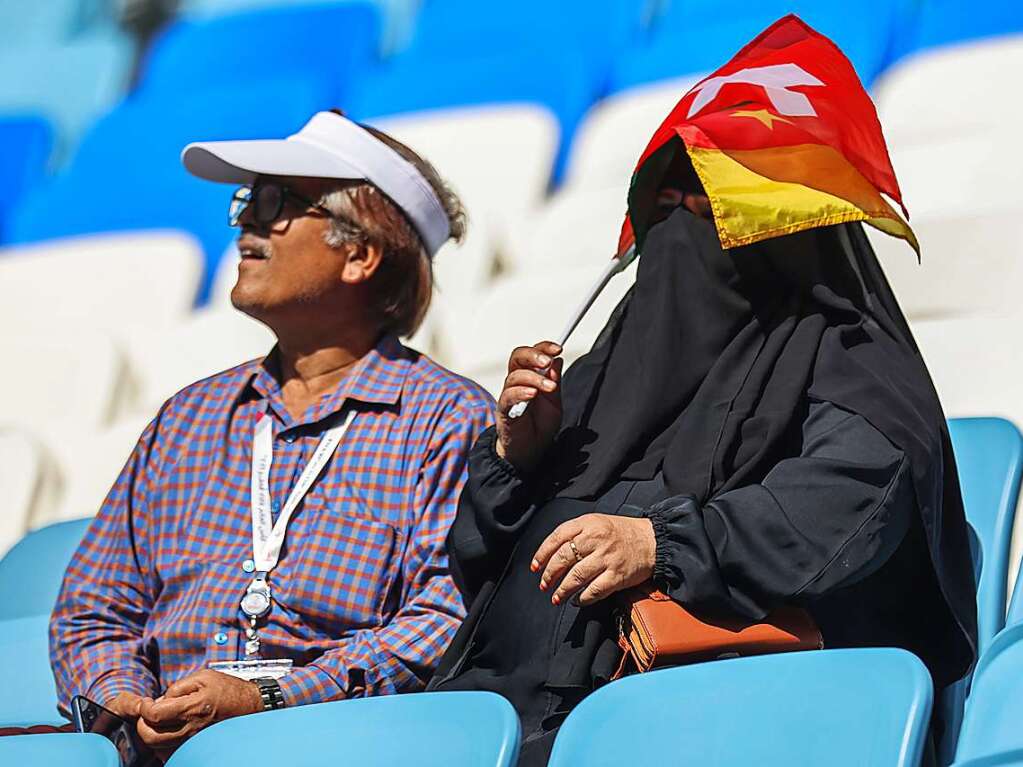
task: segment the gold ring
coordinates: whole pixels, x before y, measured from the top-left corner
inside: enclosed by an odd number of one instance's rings
[[[582,557],[575,544],[574,540],[570,540],[569,545],[575,557],[577,562],[581,561],[583,557]]]

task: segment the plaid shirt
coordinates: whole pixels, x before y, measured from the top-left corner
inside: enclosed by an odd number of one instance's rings
[[[269,481],[274,519],[325,430],[336,423],[348,404],[358,411],[343,441],[291,520],[280,562],[270,575],[275,605],[261,626],[262,658],[292,658],[297,668],[280,682],[287,704],[296,705],[345,697],[413,691],[425,684],[463,617],[462,604],[450,579],[444,544],[464,481],[468,449],[492,419],[492,399],[479,387],[385,337],[337,387],[297,420],[288,415],[270,360],[250,362],[187,387],[167,402],[143,434],[69,565],[51,623],[50,645],[59,698],[66,705],[79,692],[103,703],[123,690],[156,697],[170,684],[214,662],[245,657],[239,601],[252,577],[245,562],[252,559],[250,476],[254,423],[266,412],[274,421],[274,453]]]

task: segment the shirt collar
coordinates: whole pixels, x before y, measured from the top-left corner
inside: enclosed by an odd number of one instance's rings
[[[411,361],[408,351],[394,335],[385,335],[355,366],[333,391],[323,395],[319,403],[310,409],[301,420],[293,423],[283,403],[279,375],[278,350],[276,346],[253,371],[245,383],[245,391],[250,389],[262,398],[267,399],[281,418],[290,426],[319,421],[341,410],[349,398],[366,404],[391,406],[399,402]]]

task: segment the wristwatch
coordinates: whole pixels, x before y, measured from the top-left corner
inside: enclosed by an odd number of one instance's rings
[[[263,704],[263,711],[269,711],[284,708],[285,704],[282,692],[279,684],[276,679],[269,677],[259,677],[251,680],[259,689]]]

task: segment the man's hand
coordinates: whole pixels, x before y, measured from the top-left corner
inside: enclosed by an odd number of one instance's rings
[[[530,347],[519,347],[512,352],[508,366],[509,371],[499,398],[496,422],[497,433],[496,450],[499,456],[509,461],[517,470],[525,472],[533,468],[547,449],[560,427],[562,414],[560,384],[563,360],[557,357],[563,349],[553,342],[545,341]],[[516,419],[508,418],[508,411],[522,400],[530,402],[526,412]]]
[[[208,726],[225,719],[262,711],[263,705],[259,689],[254,683],[212,670],[202,670],[171,685],[158,700],[141,699],[137,731],[143,741],[160,755],[165,756],[175,749],[188,738]]]
[[[552,604],[559,604],[579,592],[579,605],[590,605],[626,588],[638,585],[651,578],[655,564],[656,541],[651,521],[646,518],[633,518],[591,513],[561,524],[540,545],[531,564],[532,572],[543,570],[540,582],[541,591],[556,588],[552,597]]]
[[[107,701],[103,704],[105,708],[126,721],[135,721],[140,715],[140,707],[144,701],[148,699],[131,692],[121,692],[111,700]]]

